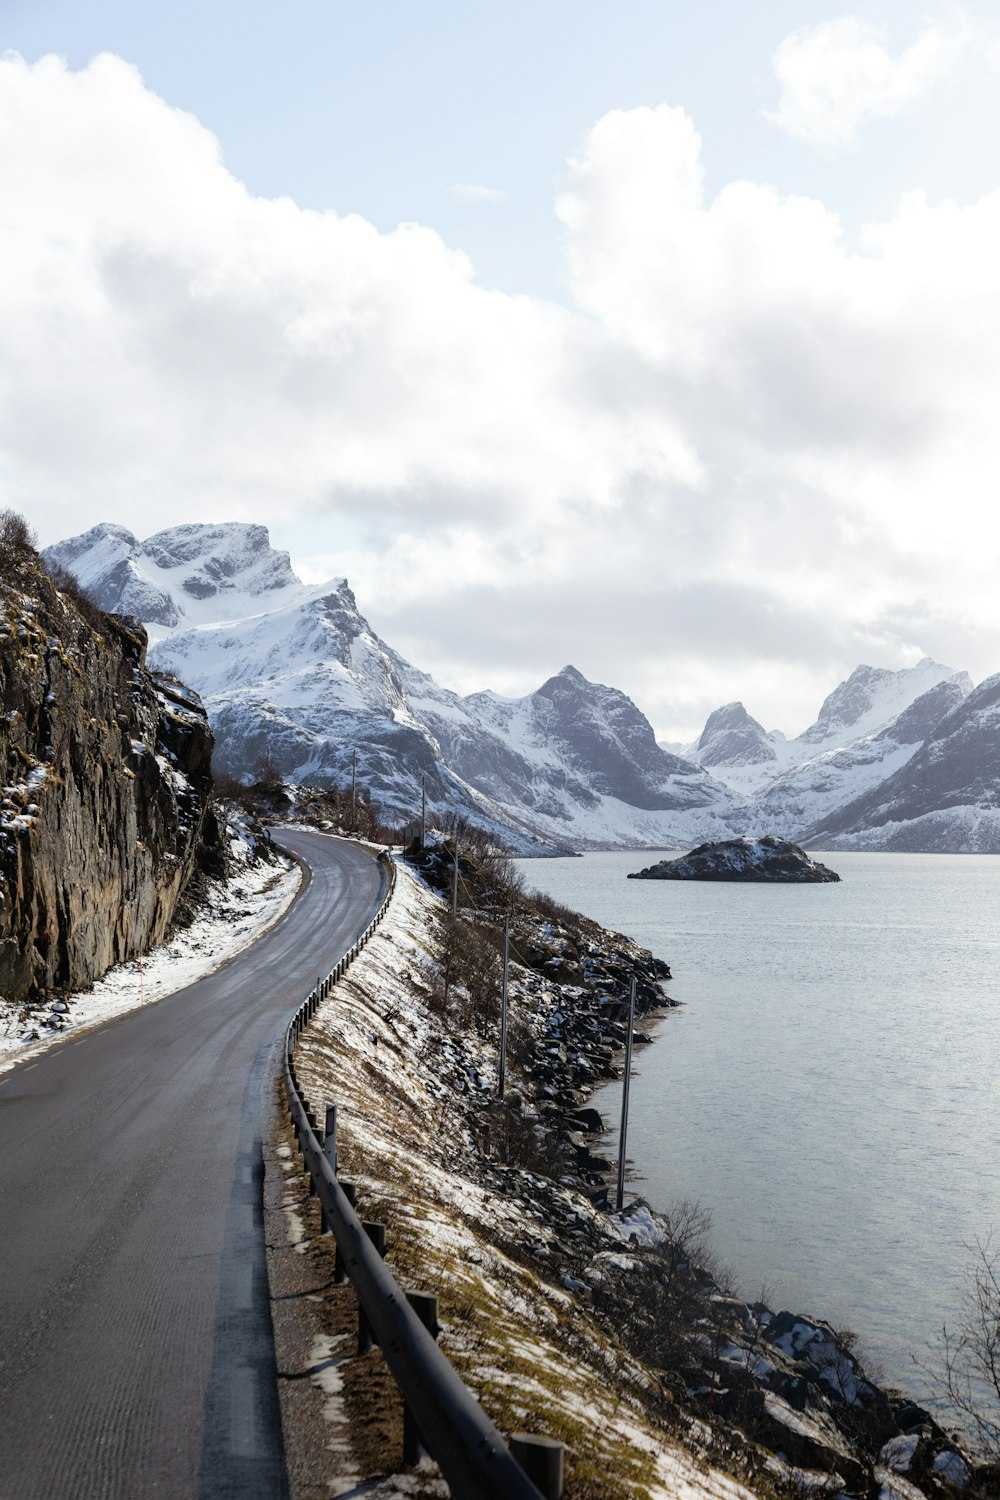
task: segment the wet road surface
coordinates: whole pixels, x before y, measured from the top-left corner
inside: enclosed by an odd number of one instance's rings
[[[274,837],[308,863],[310,883],[276,927],[222,970],[146,1009],[135,1010],[0,1076],[0,1500],[142,1500],[148,1496],[182,1500],[285,1500],[286,1491],[263,1242],[261,1129],[277,1075],[282,1031],[291,1011],[366,925],[381,899],[382,875],[371,853],[357,845],[311,833],[281,830]]]

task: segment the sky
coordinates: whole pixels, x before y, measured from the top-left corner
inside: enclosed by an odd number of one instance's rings
[[[28,515],[43,545],[112,520],[142,536],[193,519],[263,521],[308,582],[346,574],[371,625],[411,661],[454,689],[527,693],[567,663],[630,694],[665,740],[690,740],[715,706],[739,698],[765,726],[796,733],[858,662],[900,669],[928,654],[980,679],[1000,669],[1000,616],[995,606],[1000,458],[1000,16],[990,4],[652,3],[442,3],[222,0],[157,8],[105,0],[0,0],[0,502]]]

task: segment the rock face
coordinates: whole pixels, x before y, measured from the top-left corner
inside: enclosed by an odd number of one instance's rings
[[[211,732],[199,699],[180,684],[156,678],[145,669],[146,634],[138,620],[104,615],[60,593],[30,557],[8,572],[0,589],[0,764],[4,794],[0,810],[0,992],[8,999],[28,998],[45,988],[85,986],[117,963],[162,940],[195,871],[222,872],[222,843],[211,802]]]
[[[641,871],[630,873],[627,878],[789,883],[826,883],[839,881],[840,876],[827,867],[812,860],[798,845],[772,835],[759,838],[742,838],[701,845],[679,859],[662,861]]]

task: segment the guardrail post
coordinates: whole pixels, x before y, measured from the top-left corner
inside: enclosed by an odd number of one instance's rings
[[[360,1356],[372,1347],[373,1342],[371,1326],[367,1316],[359,1301],[358,1339],[357,1352]],[[362,1221],[362,1227],[380,1256],[384,1259],[385,1253],[385,1225],[380,1223],[371,1221]]]
[[[338,1241],[335,1251],[335,1264],[333,1280],[335,1284],[343,1284],[348,1278],[341,1247]],[[341,1181],[340,1186],[351,1207],[356,1208],[357,1195],[355,1183]]]
[[[323,1150],[335,1176],[337,1172],[337,1104],[326,1104]]]
[[[325,1114],[325,1126],[322,1150],[335,1175],[337,1170],[337,1154],[336,1131],[337,1109],[336,1104],[327,1104]],[[332,1233],[332,1226],[328,1221],[326,1211],[321,1197],[320,1203],[321,1211],[321,1233]]]
[[[511,1435],[510,1452],[525,1473],[540,1491],[545,1500],[561,1500],[563,1492],[563,1475],[564,1445],[558,1441],[539,1436],[518,1433]]]
[[[440,1330],[438,1319],[438,1299],[436,1295],[419,1292],[406,1292],[407,1300],[423,1325],[436,1341]],[[408,1405],[404,1400],[403,1441],[403,1464],[416,1464],[426,1449],[419,1428]]]

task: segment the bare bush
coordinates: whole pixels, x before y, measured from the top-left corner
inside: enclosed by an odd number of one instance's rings
[[[454,946],[451,995],[452,1005],[460,1020],[484,1039],[495,1032],[499,1024],[502,981],[501,937],[497,929],[455,918],[451,924]]]
[[[640,1298],[630,1294],[620,1311],[622,1333],[630,1348],[649,1363],[671,1372],[700,1362],[705,1331],[712,1326],[714,1282],[711,1273],[711,1257],[708,1245],[711,1215],[699,1202],[681,1199],[663,1217],[666,1234],[658,1255],[645,1254],[650,1273]]]
[[[968,1247],[972,1260],[968,1273],[963,1309],[957,1330],[943,1327],[938,1343],[938,1369],[934,1372],[943,1398],[962,1418],[974,1447],[994,1465],[1000,1465],[1000,1248],[991,1232],[983,1239],[977,1239]]]
[[[258,758],[253,769],[255,783],[267,790],[271,790],[282,785],[282,779],[280,769],[276,760],[270,751],[266,749]]]
[[[559,925],[567,926],[574,926],[580,923],[581,919],[580,915],[556,900],[548,894],[536,889],[527,893],[526,899],[538,914]]]
[[[56,590],[73,604],[78,613],[95,629],[106,633],[107,622],[105,613],[78,581],[75,576],[55,560],[43,561],[44,570]]]
[[[9,508],[0,509],[0,570],[5,575],[20,571],[26,564],[37,561],[35,533],[23,516]]]
[[[504,1165],[517,1167],[540,1176],[559,1178],[572,1164],[571,1150],[558,1132],[526,1112],[518,1094],[508,1094],[502,1099],[495,1099],[485,1106],[472,1126],[474,1139],[481,1154]]]

